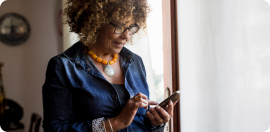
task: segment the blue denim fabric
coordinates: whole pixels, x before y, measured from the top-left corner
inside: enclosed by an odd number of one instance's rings
[[[100,117],[110,118],[115,117],[120,114],[121,110],[123,109],[120,103],[119,97],[115,89],[103,76],[96,68],[92,61],[85,62],[87,55],[85,52],[84,45],[80,42],[78,42],[61,54],[52,58],[48,64],[46,75],[46,79],[42,89],[44,114],[43,127],[45,132],[92,132],[92,120]],[[149,97],[149,93],[144,65],[141,58],[124,47],[120,53],[122,59],[120,61],[121,66],[125,79],[125,84],[126,88],[129,93],[131,98],[138,93],[141,92]],[[146,132],[151,131],[151,126],[149,121],[145,114],[146,110],[143,108],[139,108],[135,117],[131,125],[126,128],[119,131],[120,132]]]

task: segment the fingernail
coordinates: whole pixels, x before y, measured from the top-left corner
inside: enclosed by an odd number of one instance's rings
[[[154,111],[154,109],[152,108],[150,108],[150,111]]]
[[[173,103],[170,99],[170,104],[174,104]]]
[[[158,109],[160,109],[160,106],[155,107]]]

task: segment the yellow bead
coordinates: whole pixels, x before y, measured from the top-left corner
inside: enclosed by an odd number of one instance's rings
[[[102,62],[101,63],[105,65],[109,62],[106,60],[102,60]]]
[[[114,54],[114,58],[118,58],[118,54]]]
[[[98,57],[97,57],[96,61],[101,62],[102,62],[102,58]]]
[[[97,55],[95,54],[93,54],[91,55],[93,59],[96,59],[97,57]]]
[[[88,51],[88,53],[90,56],[94,53],[92,51]]]
[[[109,61],[109,63],[110,65],[114,64],[114,61]]]
[[[113,60],[114,62],[114,64],[117,60],[117,58],[113,58],[112,62]]]

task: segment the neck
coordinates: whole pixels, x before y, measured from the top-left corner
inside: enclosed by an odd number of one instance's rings
[[[92,46],[91,47],[89,46],[88,45],[88,49],[94,53],[99,57],[103,59],[110,60],[112,59],[114,54],[107,53],[102,50],[101,48],[97,47],[94,45]]]

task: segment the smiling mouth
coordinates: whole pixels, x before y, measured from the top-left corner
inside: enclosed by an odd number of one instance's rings
[[[125,43],[119,42],[114,42],[115,45],[116,43],[116,48],[122,48],[123,47]]]
[[[119,45],[124,44],[126,43],[118,42],[114,42],[114,43]]]

